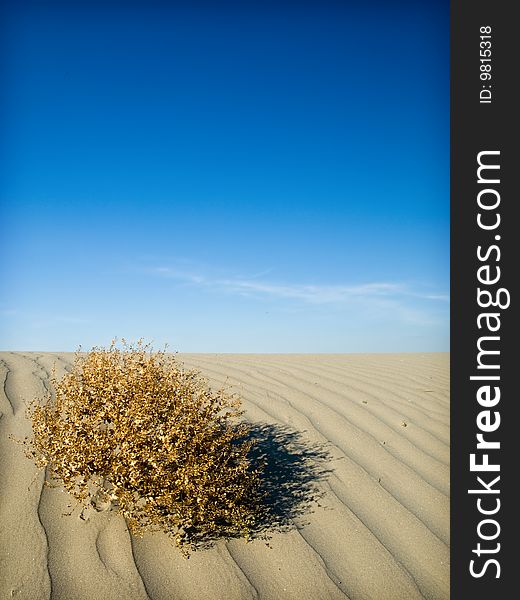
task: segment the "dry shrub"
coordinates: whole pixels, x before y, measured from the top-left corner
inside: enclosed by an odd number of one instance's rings
[[[169,534],[186,554],[200,543],[220,536],[249,535],[261,514],[260,472],[252,466],[249,456],[252,440],[247,441],[249,426],[238,421],[240,400],[223,390],[213,392],[197,371],[183,369],[174,356],[161,352],[154,352],[140,341],[134,346],[123,341],[123,349],[118,349],[114,341],[108,349],[95,348],[85,355],[77,354],[71,371],[58,381],[53,373],[52,380],[54,392],[31,406],[29,412],[32,421],[33,439],[28,441],[28,453],[39,466],[49,466],[50,471],[84,507],[92,505],[99,510],[111,508],[125,516],[131,532],[140,535],[149,530],[161,530]]]

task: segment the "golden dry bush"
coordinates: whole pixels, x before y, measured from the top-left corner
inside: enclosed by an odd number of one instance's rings
[[[94,506],[97,510],[112,509],[124,515],[132,533],[140,535],[149,530],[165,531],[185,553],[208,540],[221,536],[250,535],[261,512],[260,471],[252,465],[249,457],[252,442],[247,440],[249,427],[237,419],[241,415],[239,398],[224,391],[212,391],[197,371],[185,369],[172,355],[153,351],[140,340],[135,346],[124,341],[120,350],[114,340],[108,349],[96,348],[83,355],[77,354],[71,371],[59,380],[52,376],[53,392],[31,405],[29,410],[34,438],[26,441],[28,454],[41,467],[48,466],[51,474],[85,507]]]

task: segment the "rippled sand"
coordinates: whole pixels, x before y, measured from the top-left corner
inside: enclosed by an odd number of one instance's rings
[[[124,520],[115,514],[90,512],[83,521],[77,511],[70,516],[69,497],[60,489],[43,486],[43,477],[8,435],[20,438],[31,433],[25,414],[25,402],[44,393],[54,363],[60,376],[71,363],[73,354],[0,352],[1,401],[0,472],[2,486],[0,497],[0,597],[33,600],[128,600],[139,599],[167,600],[301,599],[404,600],[413,598],[448,599],[449,595],[449,354],[316,355],[180,355],[187,366],[199,368],[216,388],[227,382],[243,397],[246,418],[257,425],[270,424],[298,433],[300,444],[328,449],[327,474],[316,481],[323,495],[309,504],[307,513],[294,519],[294,528],[273,534],[268,546],[261,538],[247,544],[242,540],[220,541],[210,549],[193,553],[188,561],[162,534],[150,534],[139,540],[130,536]]]

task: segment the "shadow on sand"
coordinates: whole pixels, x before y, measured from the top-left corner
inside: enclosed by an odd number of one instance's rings
[[[331,472],[331,456],[326,444],[309,442],[303,438],[302,433],[278,424],[255,424],[247,437],[255,442],[250,454],[254,464],[263,464],[261,490],[264,497],[265,517],[258,527],[258,531],[277,531],[294,527],[293,520],[311,511],[311,506],[322,494],[318,484],[326,479]]]
[[[254,442],[249,454],[254,468],[260,468],[262,473],[259,494],[261,498],[259,516],[255,525],[250,531],[250,539],[262,539],[267,540],[276,532],[283,532],[305,525],[295,520],[313,511],[313,505],[323,494],[319,484],[325,480],[332,471],[332,457],[326,443],[313,443],[304,438],[303,433],[280,424],[255,423],[250,425],[250,430],[243,440]],[[193,543],[192,550],[208,549],[222,536],[201,536]],[[227,534],[225,538],[239,537]]]

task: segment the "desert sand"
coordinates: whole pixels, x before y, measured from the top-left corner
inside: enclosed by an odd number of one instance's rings
[[[174,600],[303,599],[402,600],[421,598],[438,599],[449,598],[449,354],[257,355],[200,354],[178,355],[187,366],[199,368],[215,388],[226,384],[242,396],[245,418],[269,433],[274,468],[282,472],[271,474],[293,525],[282,531],[274,531],[269,541],[221,540],[211,548],[194,552],[187,561],[163,534],[149,534],[141,539],[131,537],[123,518],[114,513],[74,510],[69,496],[59,488],[43,486],[44,476],[25,456],[22,447],[9,438],[30,435],[30,425],[25,416],[25,403],[44,394],[54,363],[60,376],[70,366],[74,354],[0,352],[1,401],[0,440],[0,597],[33,600],[131,600],[135,599]],[[319,488],[320,497],[312,500],[311,486]],[[288,448],[291,439],[301,451]]]

